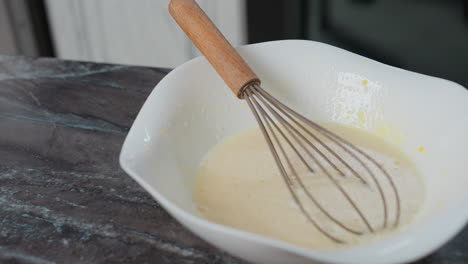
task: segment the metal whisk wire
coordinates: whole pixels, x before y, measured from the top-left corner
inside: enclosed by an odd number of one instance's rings
[[[294,182],[298,185],[314,205],[331,221],[344,230],[355,235],[362,235],[363,231],[355,230],[333,216],[316,198],[306,187],[302,180],[298,175],[285,150],[285,146],[289,147],[311,174],[315,172],[310,163],[315,164],[327,177],[345,198],[350,205],[370,232],[375,232],[368,219],[349,194],[331,174],[326,165],[344,178],[346,174],[326,156],[324,150],[332,156],[354,176],[364,184],[368,185],[366,178],[361,175],[347,162],[314,133],[318,133],[344,151],[364,169],[376,187],[382,203],[383,217],[382,229],[388,226],[388,203],[380,182],[368,165],[374,166],[387,179],[395,198],[395,219],[393,227],[398,226],[400,215],[400,198],[396,187],[392,179],[385,169],[377,161],[355,146],[344,139],[302,116],[277,100],[255,83],[244,88],[243,94],[265,138],[280,172],[293,199],[301,211],[317,230],[336,243],[347,243],[342,239],[337,237],[322,227],[305,208],[298,195]],[[295,145],[292,140],[310,157],[309,163]],[[288,175],[285,165],[290,169],[292,176]],[[325,165],[320,162],[318,157],[325,161]],[[305,135],[309,136],[314,142],[308,139]],[[318,146],[322,146],[323,150],[319,150]],[[284,163],[280,156],[284,157]],[[284,140],[285,145],[280,142]]]

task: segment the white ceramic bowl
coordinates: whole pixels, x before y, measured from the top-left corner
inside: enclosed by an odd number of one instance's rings
[[[313,120],[337,122],[359,127],[379,134],[387,140],[399,145],[406,154],[411,157],[422,173],[425,181],[427,197],[421,212],[410,227],[403,233],[370,245],[349,249],[325,252],[304,249],[276,240],[216,224],[201,218],[192,199],[192,186],[198,165],[205,153],[225,137],[236,134],[256,126],[255,120],[243,101],[238,100],[231,92],[203,57],[192,60],[173,70],[156,86],[138,115],[124,143],[120,158],[121,167],[156,199],[170,214],[190,230],[215,246],[243,259],[258,263],[398,263],[411,261],[424,256],[441,246],[462,229],[467,222],[468,187],[468,121],[468,92],[462,87],[452,82],[391,67],[332,46],[310,41],[287,40],[257,44],[238,48],[241,54],[262,79],[264,88],[281,100]]]

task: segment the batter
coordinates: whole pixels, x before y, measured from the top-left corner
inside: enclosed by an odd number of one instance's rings
[[[401,201],[401,215],[398,228],[384,228],[383,206],[376,185],[365,171],[339,148],[328,141],[327,144],[345,158],[360,174],[365,176],[366,185],[340,165],[341,170],[345,172],[345,177],[332,172],[332,177],[342,185],[364,214],[372,228],[378,232],[372,233],[360,217],[324,172],[316,165],[312,165],[313,173],[306,168],[292,151],[287,151],[295,170],[286,168],[288,174],[294,182],[294,188],[307,211],[320,226],[334,236],[347,243],[337,244],[319,232],[303,214],[289,192],[266,143],[259,129],[255,129],[228,139],[212,149],[200,165],[194,193],[199,212],[207,219],[220,224],[266,236],[294,244],[301,247],[317,249],[331,249],[369,243],[399,231],[412,220],[419,210],[424,198],[424,185],[414,165],[403,153],[376,136],[360,130],[334,124],[321,124],[329,129],[352,142],[377,160],[389,173],[397,186]],[[375,172],[385,194],[388,206],[388,217],[387,226],[392,226],[396,220],[396,199],[389,183],[382,173]],[[297,176],[302,180],[306,188],[329,213],[349,227],[364,233],[357,236],[342,229],[325,216],[308,197],[297,181]],[[330,166],[326,166],[325,170],[332,171]],[[336,163],[336,159],[329,157]]]

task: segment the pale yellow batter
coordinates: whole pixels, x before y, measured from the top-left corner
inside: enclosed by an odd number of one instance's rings
[[[200,166],[195,188],[195,200],[202,215],[213,222],[282,240],[302,247],[318,249],[333,249],[339,247],[368,243],[397,232],[412,220],[422,204],[424,197],[424,186],[415,167],[405,155],[379,138],[363,131],[343,126],[328,124],[322,124],[337,134],[351,141],[377,160],[389,173],[397,186],[401,201],[401,216],[398,229],[387,228],[381,231],[383,224],[383,205],[375,184],[365,170],[338,147],[328,142],[331,147],[346,159],[369,184],[365,185],[342,166],[340,166],[347,176],[343,177],[336,173],[332,173],[334,179],[338,181],[356,203],[368,220],[372,228],[379,231],[371,233],[356,212],[323,171],[316,165],[311,165],[315,172],[311,173],[289,149],[288,154],[295,169],[295,173],[287,167],[287,171],[294,183],[294,188],[307,211],[320,226],[334,236],[346,242],[345,244],[337,244],[318,231],[302,213],[290,194],[259,129],[253,130],[230,138],[213,148],[208,154]],[[396,207],[395,196],[388,181],[384,176],[373,168],[385,194],[388,206],[388,226],[394,224],[396,217]],[[308,197],[297,181],[298,175],[309,191],[331,215],[349,227],[365,233],[357,236],[342,229],[327,218]],[[335,163],[339,162],[330,155],[330,158]],[[324,168],[332,172],[330,165]]]

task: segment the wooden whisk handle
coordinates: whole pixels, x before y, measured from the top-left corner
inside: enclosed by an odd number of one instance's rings
[[[169,7],[169,12],[181,28],[203,54],[225,82],[238,97],[242,99],[242,89],[248,85],[255,82],[260,84],[260,80],[249,66],[228,41],[194,0],[171,0]]]

